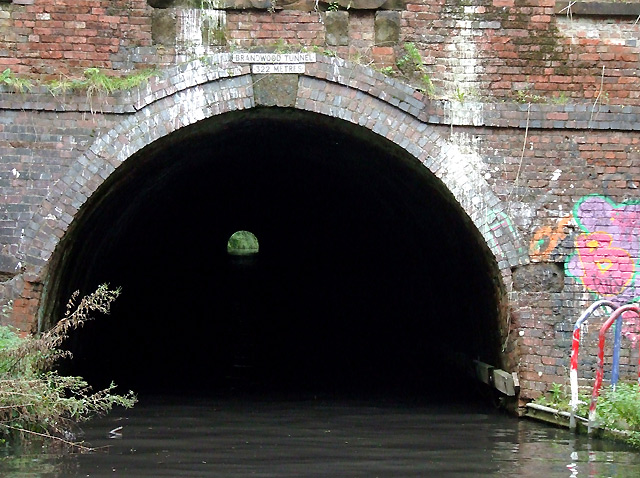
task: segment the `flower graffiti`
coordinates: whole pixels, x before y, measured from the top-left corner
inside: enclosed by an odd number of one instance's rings
[[[635,264],[628,251],[624,249],[610,246],[614,239],[612,235],[602,232],[597,232],[588,234],[580,234],[575,241],[578,258],[582,273],[581,280],[587,289],[605,298],[615,298],[627,289],[635,274]]]
[[[606,298],[619,305],[640,301],[640,281],[637,274],[640,269],[640,201],[630,201],[617,204],[608,197],[597,195],[591,195],[583,198],[574,206],[573,218],[583,232],[575,237],[575,253],[566,260],[566,272],[580,282],[598,298]],[[622,332],[633,341],[638,340],[638,320],[635,315],[626,317],[626,324]]]

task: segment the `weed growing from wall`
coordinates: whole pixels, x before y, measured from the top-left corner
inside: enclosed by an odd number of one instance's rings
[[[52,95],[64,94],[72,91],[86,91],[88,98],[98,94],[111,94],[117,91],[122,91],[132,89],[141,85],[147,81],[152,77],[160,75],[156,69],[147,69],[122,77],[109,76],[97,68],[88,68],[84,70],[83,77],[77,78],[61,77],[57,80],[53,80],[45,84]]]
[[[0,85],[6,85],[11,88],[14,92],[19,93],[24,93],[33,89],[33,84],[30,79],[15,76],[9,68],[7,68],[0,75]]]
[[[417,81],[420,85],[419,89],[428,96],[431,97],[435,94],[435,88],[429,75],[427,74],[422,57],[414,43],[408,42],[404,44],[404,54],[399,57],[396,61],[396,65],[398,69],[405,78],[410,81]]]
[[[77,91],[85,91],[90,99],[97,94],[111,94],[117,91],[129,90],[140,86],[152,77],[159,76],[158,69],[148,69],[140,70],[128,75],[120,77],[108,75],[98,68],[86,68],[82,77],[72,77],[60,75],[57,79],[41,82],[24,77],[15,75],[10,69],[4,70],[0,76],[0,84],[10,87],[13,92],[20,93],[31,92],[36,86],[45,86],[54,97]]]
[[[413,74],[422,70],[424,66],[422,58],[417,48],[414,43],[409,42],[404,44],[405,53],[397,59],[396,64],[401,72],[407,75]]]
[[[20,337],[15,330],[5,326],[0,326],[0,440],[45,438],[73,446],[85,447],[74,443],[74,431],[78,423],[98,414],[108,413],[114,406],[132,407],[137,400],[131,391],[123,396],[114,393],[115,385],[111,384],[108,388],[94,393],[81,377],[59,375],[53,368],[61,358],[70,357],[70,353],[59,348],[70,332],[82,326],[92,318],[88,315],[94,312],[108,314],[112,303],[120,293],[119,289],[113,290],[102,284],[95,292],[84,297],[76,304],[77,292],[69,302],[64,318],[50,330],[38,336]]]

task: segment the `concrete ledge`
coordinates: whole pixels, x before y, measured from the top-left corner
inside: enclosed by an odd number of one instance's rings
[[[630,2],[631,3],[621,2],[580,2],[558,1],[556,3],[554,11],[556,15],[568,14],[570,9],[570,15],[587,16],[629,16],[636,17],[640,15],[640,3]]]
[[[553,408],[533,403],[526,404],[523,416],[527,418],[564,428],[569,428],[570,412],[562,411]],[[590,435],[593,437],[601,438],[628,443],[629,435],[627,431],[596,427]],[[576,433],[584,434],[588,434],[588,420],[580,416],[576,416]]]
[[[566,428],[569,428],[570,413],[565,411],[561,411],[553,408],[533,403],[528,403],[525,407],[524,417],[530,418],[547,423]],[[586,432],[588,425],[588,420],[582,417],[576,416],[577,425],[578,429],[582,428]]]

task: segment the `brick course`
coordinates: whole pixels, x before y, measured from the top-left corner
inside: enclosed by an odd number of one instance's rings
[[[469,6],[443,1],[408,4],[400,13],[402,26],[398,45],[375,46],[374,11],[349,12],[349,45],[337,47],[337,56],[357,60],[360,64],[323,56],[300,77],[295,107],[362,125],[407,150],[444,182],[468,214],[494,254],[507,290],[510,318],[505,361],[520,373],[524,399],[533,398],[567,376],[571,323],[595,295],[582,280],[566,275],[562,291],[511,290],[511,271],[531,261],[568,268],[580,234],[594,231],[581,231],[575,207],[583,198],[598,195],[617,207],[637,201],[640,178],[640,88],[638,84],[638,28],[632,21],[601,22],[580,17],[571,22],[553,11],[554,2],[497,0]],[[156,65],[163,75],[138,89],[90,99],[81,91],[55,97],[42,85],[22,95],[0,85],[0,195],[4,204],[0,220],[0,273],[11,272],[11,277],[0,276],[0,301],[13,300],[13,323],[25,330],[34,326],[48,260],[82,204],[123,161],[151,141],[205,117],[255,106],[249,66],[230,63],[224,46],[189,53],[177,46],[153,45],[151,34],[153,9],[143,0],[90,0],[70,1],[36,0],[28,5],[0,3],[0,68],[37,80],[67,75],[80,76],[86,67],[99,67],[120,75],[125,70]],[[226,12],[226,38],[229,44],[244,48],[285,44],[324,48],[325,30],[318,11],[290,11],[230,10]],[[375,58],[380,66],[393,65],[405,41],[415,42],[440,96],[432,99],[408,84],[361,65]],[[586,377],[592,375],[595,327],[584,338]],[[623,374],[634,375],[638,351],[623,349]]]
[[[401,32],[396,46],[375,44],[374,11],[349,10],[348,45],[334,47],[339,56],[377,62],[380,67],[392,65],[403,52],[403,42],[412,42],[418,47],[425,65],[425,71],[432,79],[439,95],[451,96],[458,89],[469,97],[488,95],[501,98],[527,98],[593,100],[620,105],[640,105],[640,81],[638,77],[638,63],[640,59],[639,28],[632,17],[619,17],[613,22],[578,15],[570,19],[554,10],[555,2],[542,0],[512,2],[482,1],[473,5],[462,5],[451,0],[408,2],[401,11]],[[28,5],[0,3],[0,68],[10,67],[16,73],[48,77],[63,75],[80,75],[86,67],[127,70],[152,65],[163,67],[184,60],[184,45],[154,45],[152,39],[152,19],[154,11],[145,0],[115,0],[67,1],[37,0]],[[224,30],[227,44],[245,48],[280,44],[324,48],[326,35],[322,12],[298,10],[235,10],[231,8],[226,11]],[[146,52],[135,60],[137,50]]]

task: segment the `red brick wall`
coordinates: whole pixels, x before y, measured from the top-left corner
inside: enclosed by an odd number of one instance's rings
[[[325,39],[325,31],[318,14],[314,12],[288,11],[273,13],[262,11],[230,11],[227,16],[227,23],[229,43],[240,47],[286,45],[304,45],[308,46],[319,45],[324,45]]]
[[[640,138],[635,132],[544,129],[530,129],[525,137],[524,129],[455,128],[451,130],[454,142],[460,143],[460,137],[468,138],[486,166],[487,178],[497,196],[511,204],[514,223],[529,245],[529,253],[533,262],[556,267],[559,274],[566,270],[578,248],[577,237],[591,231],[582,230],[574,207],[586,197],[605,198],[615,206],[638,203],[640,182]],[[583,279],[564,276],[562,290],[515,290],[510,295],[512,339],[518,346],[520,376],[523,386],[522,398],[535,398],[552,384],[568,381],[569,365],[573,325],[582,312],[595,300],[605,298],[623,303],[638,295],[638,285],[634,282],[628,283],[630,290],[622,288],[607,296],[597,293],[593,286],[583,287]],[[602,315],[610,309],[602,309],[599,318],[592,320],[582,335],[579,371],[580,379],[594,378],[596,364],[599,325],[603,322]],[[638,346],[624,337],[621,355],[621,375],[632,380],[637,374]],[[608,277],[627,282],[623,272],[617,272],[614,259]],[[611,335],[607,335],[607,372],[611,369]],[[612,219],[604,214],[598,223],[604,228]],[[629,222],[640,228],[640,219],[636,216]],[[636,338],[639,329],[630,322]],[[570,118],[579,113],[569,113]]]
[[[634,25],[635,17],[593,17],[575,16],[571,20],[563,13],[554,14],[555,0],[482,0],[468,6],[454,0],[411,1],[401,13],[401,33],[395,48],[375,46],[373,26],[375,11],[349,10],[349,45],[330,48],[343,57],[352,57],[366,63],[375,60],[382,66],[393,63],[392,53],[401,56],[403,42],[413,42],[421,51],[428,73],[436,86],[438,96],[450,96],[457,91],[465,92],[465,96],[515,98],[524,101],[596,100],[617,104],[637,105],[640,101],[640,81],[637,74],[640,57],[640,25]],[[0,3],[0,68],[10,67],[14,73],[49,75],[78,74],[88,67],[127,69],[143,66],[172,64],[176,61],[176,49],[151,44],[152,8],[143,0],[22,0],[28,5]],[[243,48],[281,44],[311,47],[325,45],[325,25],[319,12],[311,11],[228,10],[226,36],[229,45]]]
[[[113,56],[120,48],[128,46],[147,46],[151,44],[151,27],[150,8],[145,0],[33,0],[29,5],[0,4],[0,49],[6,53],[0,56],[0,68],[10,67],[14,72],[48,75],[63,75],[77,72],[89,67],[111,69]]]
[[[495,0],[481,3],[476,6],[462,6],[453,2],[409,3],[403,15],[403,40],[414,42],[421,47],[434,80],[454,90],[456,82],[471,92],[498,97],[517,97],[517,91],[527,93],[529,100],[536,95],[542,96],[541,101],[557,97],[593,100],[600,91],[601,80],[604,85],[602,98],[617,104],[638,104],[640,84],[637,74],[640,49],[636,43],[640,33],[633,17],[589,20],[576,16],[571,21],[563,14],[554,15],[555,0]],[[466,82],[463,74],[453,72],[463,59],[476,58],[476,77]]]

